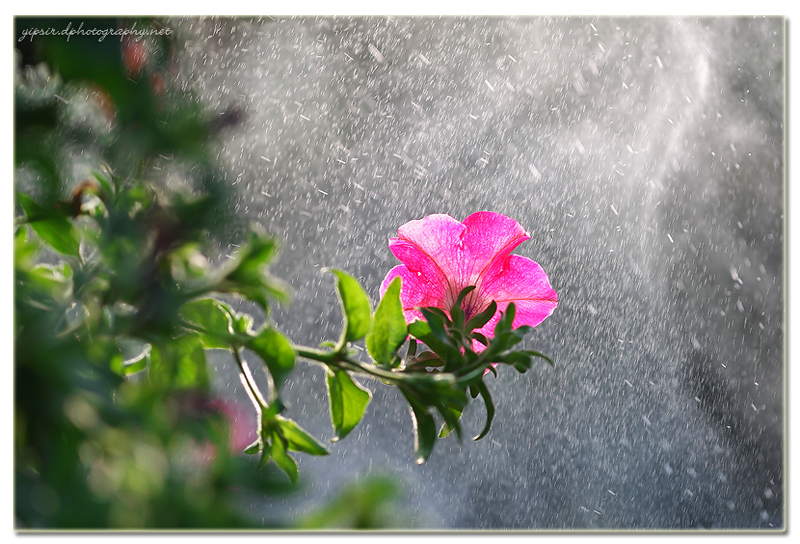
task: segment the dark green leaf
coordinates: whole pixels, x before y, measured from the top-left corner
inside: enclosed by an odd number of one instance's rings
[[[79,256],[79,236],[73,224],[54,210],[47,209],[37,203],[24,193],[18,192],[17,199],[24,211],[34,231],[49,245],[56,251],[62,254],[75,257]]]
[[[445,360],[456,354],[453,347],[444,342],[434,335],[428,323],[422,320],[418,320],[411,323],[408,327],[408,332],[417,339],[423,342],[433,351]]]
[[[446,327],[451,324],[451,321],[447,314],[441,309],[436,307],[426,307],[422,308],[418,308],[428,322],[432,330],[440,330],[443,332]]]
[[[294,421],[277,416],[276,421],[281,433],[287,442],[288,449],[294,451],[299,451],[318,456],[328,455],[330,452],[323,444],[294,422]]]
[[[470,319],[467,323],[465,328],[468,333],[475,329],[479,329],[488,323],[490,319],[494,316],[497,310],[497,305],[495,301],[492,301],[486,309]]]
[[[347,372],[339,370],[327,370],[326,375],[326,381],[330,404],[330,413],[335,432],[335,440],[339,440],[345,437],[360,421],[371,398],[371,392],[354,382]]]
[[[471,332],[471,337],[481,343],[485,346],[488,346],[490,342],[489,341],[486,337],[486,336],[480,333],[475,332]]]
[[[459,329],[463,328],[465,316],[462,306],[462,303],[465,297],[477,287],[473,285],[464,288],[458,295],[456,300],[452,305],[450,313],[454,326]]]
[[[432,367],[437,367],[442,366],[445,364],[440,357],[431,351],[423,351],[419,356],[408,360],[406,368],[411,370]]]
[[[372,327],[365,341],[368,352],[379,363],[385,365],[389,364],[395,352],[405,340],[408,333],[401,302],[400,303],[401,278],[397,277],[391,282],[379,304],[375,312]]]
[[[534,357],[539,357],[545,359],[551,366],[555,367],[555,364],[553,360],[549,357],[545,355],[540,352],[532,350],[526,350],[523,352]]]
[[[257,354],[265,363],[275,383],[276,388],[280,388],[287,375],[293,370],[295,362],[295,352],[288,340],[275,329],[265,326],[259,330],[256,336],[248,337],[247,347]]]
[[[337,291],[343,312],[345,323],[342,339],[342,343],[359,340],[365,336],[370,330],[372,310],[368,297],[358,282],[350,275],[340,270],[334,269],[327,269],[337,277]]]
[[[410,337],[409,341],[406,356],[406,358],[411,358],[415,356],[417,349],[417,343],[416,339]]]
[[[464,390],[457,387],[457,383],[454,377],[451,373],[431,373],[427,374],[416,374],[412,375],[413,379],[408,380],[409,385],[412,385],[420,400],[424,401],[426,405],[445,404],[456,407],[462,407],[466,406],[468,399]]]
[[[425,462],[430,455],[437,437],[436,425],[433,417],[426,406],[417,400],[413,394],[401,387],[401,391],[406,398],[410,405],[415,434],[414,451],[417,465]]]
[[[512,330],[513,321],[516,313],[516,308],[515,303],[510,302],[495,328],[495,336],[500,336]]]
[[[483,399],[487,410],[487,417],[485,425],[483,429],[479,435],[473,438],[473,442],[481,439],[489,432],[492,421],[494,417],[495,411],[494,405],[488,388],[484,382],[481,380],[475,384]]]
[[[443,438],[449,435],[454,429],[460,441],[462,436],[461,427],[459,422],[462,412],[460,408],[443,407],[438,409],[445,421],[441,428],[439,435],[439,438]]]
[[[518,372],[523,373],[529,369],[531,365],[531,356],[524,352],[511,352],[502,357],[502,362],[512,365]]]

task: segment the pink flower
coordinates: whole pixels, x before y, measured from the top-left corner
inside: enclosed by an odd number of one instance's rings
[[[491,339],[496,324],[511,301],[516,304],[516,315],[513,324],[514,328],[524,325],[535,327],[552,314],[558,303],[558,297],[540,265],[525,257],[510,254],[518,245],[530,237],[516,221],[499,213],[477,212],[467,217],[462,223],[445,214],[434,214],[420,220],[410,221],[398,229],[398,238],[390,238],[389,247],[392,252],[403,264],[396,266],[388,273],[381,286],[381,297],[395,277],[400,276],[402,280],[400,298],[407,323],[423,318],[417,307],[434,306],[448,312],[462,289],[473,284],[477,287],[461,302],[467,320],[486,309],[493,300],[497,303],[498,310],[489,322],[476,331]],[[475,349],[483,349],[482,345],[474,341]]]

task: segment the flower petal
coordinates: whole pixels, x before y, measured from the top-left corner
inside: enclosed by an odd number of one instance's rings
[[[438,271],[448,278],[456,276],[460,266],[458,260],[460,256],[457,251],[461,243],[461,238],[465,230],[464,225],[448,215],[444,214],[434,214],[419,220],[412,220],[401,226],[398,230],[398,238],[390,239],[390,248],[394,255],[411,269],[423,271],[430,261],[436,264]]]
[[[516,328],[522,325],[536,326],[553,313],[558,304],[558,295],[551,287],[547,276],[539,264],[525,257],[517,255],[511,255],[499,266],[494,267],[493,275],[485,278],[480,287],[480,294],[487,304],[493,300],[498,304],[498,312],[480,331],[492,337],[495,325],[499,319],[499,311],[504,311],[510,302],[514,302],[516,306],[516,314],[512,326]]]
[[[422,314],[415,308],[420,307],[439,306],[444,295],[445,285],[429,278],[423,274],[410,270],[406,265],[398,265],[389,271],[382,283],[379,296],[383,297],[391,282],[396,277],[401,277],[401,286],[400,299],[407,324],[422,318]]]
[[[434,214],[419,220],[411,221],[398,228],[398,237],[390,239],[389,247],[393,254],[412,271],[421,273],[430,283],[437,283],[445,287],[444,293],[452,292],[457,286],[451,284],[460,277],[461,257],[460,253],[461,237],[466,229],[464,225],[446,214]],[[448,301],[441,300],[435,305],[440,306]]]
[[[478,285],[479,278],[491,275],[492,268],[502,263],[506,258],[517,246],[530,237],[518,222],[500,213],[482,211],[474,213],[467,217],[463,223],[466,229],[462,237],[463,245],[463,254],[461,258],[463,265],[461,281],[463,282],[462,288],[468,285]]]

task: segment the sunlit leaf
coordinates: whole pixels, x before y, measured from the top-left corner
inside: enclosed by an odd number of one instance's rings
[[[124,361],[122,368],[123,376],[129,376],[142,371],[146,369],[150,361],[150,351],[149,346],[142,354],[132,359]]]
[[[270,453],[272,458],[280,469],[286,473],[292,483],[296,485],[298,478],[298,468],[296,463],[292,457],[287,452],[287,446],[284,442],[284,439],[275,430],[272,434]]]
[[[288,374],[293,370],[295,363],[295,353],[289,341],[279,332],[273,328],[266,326],[259,330],[255,336],[247,337],[247,347],[258,355],[264,362],[275,383],[276,388],[280,388]]]
[[[261,439],[259,438],[247,447],[245,448],[244,453],[248,455],[252,455],[257,454],[261,451],[262,445]]]
[[[365,340],[366,346],[371,356],[379,363],[386,365],[393,359],[393,355],[407,337],[407,327],[399,297],[401,288],[401,278],[397,277],[391,283],[384,294],[375,312],[372,327]]]
[[[331,418],[335,432],[335,440],[339,440],[345,437],[361,420],[372,395],[370,391],[365,389],[351,379],[348,373],[340,370],[327,370],[326,375],[326,381],[329,397]]]
[[[232,334],[230,329],[231,325],[231,317],[224,304],[217,300],[208,298],[191,301],[183,305],[179,311],[180,317],[190,324],[202,329],[202,332],[195,331],[196,336],[200,339],[205,349],[230,349]]]
[[[345,321],[343,335],[343,342],[355,341],[361,339],[369,332],[372,312],[369,300],[361,285],[350,275],[340,270],[334,269],[327,269],[337,277],[337,291]]]
[[[288,449],[294,451],[299,451],[313,455],[320,456],[328,455],[330,452],[323,444],[294,422],[294,421],[277,416],[276,421],[281,433],[287,442]]]

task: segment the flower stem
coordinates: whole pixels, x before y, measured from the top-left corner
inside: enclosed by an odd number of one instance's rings
[[[334,350],[330,351],[325,351],[299,346],[294,346],[295,351],[299,357],[321,363],[329,367],[352,371],[371,376],[376,378],[394,383],[400,383],[413,377],[398,372],[388,371],[372,365],[367,365],[351,358],[341,351]]]

